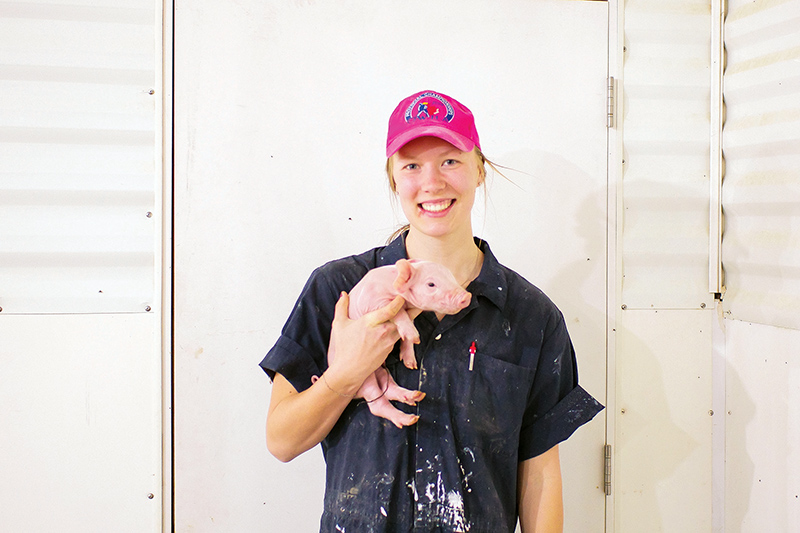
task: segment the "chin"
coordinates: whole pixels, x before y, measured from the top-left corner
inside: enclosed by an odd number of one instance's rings
[[[437,223],[437,221],[421,221],[423,222],[411,223],[412,228],[418,233],[431,237],[442,238],[455,232],[455,228],[449,223]]]

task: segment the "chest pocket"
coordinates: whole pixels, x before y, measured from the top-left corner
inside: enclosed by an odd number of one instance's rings
[[[476,447],[490,456],[512,456],[517,454],[520,430],[534,379],[534,371],[507,361],[484,350],[476,353],[470,371],[468,353],[458,358],[444,357],[437,362],[444,368],[439,369],[444,375],[442,380],[436,380],[440,384],[443,403],[450,406],[451,411],[449,415],[454,431],[465,446]]]

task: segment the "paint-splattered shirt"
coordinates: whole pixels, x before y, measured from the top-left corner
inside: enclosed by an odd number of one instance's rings
[[[371,532],[514,532],[517,520],[517,472],[519,462],[539,455],[564,440],[601,410],[602,406],[578,385],[575,355],[561,312],[541,291],[496,260],[485,241],[477,241],[485,255],[482,271],[467,289],[474,295],[467,309],[438,321],[433,313],[424,312],[414,321],[422,341],[415,349],[419,368],[412,371],[399,362],[396,347],[385,363],[400,386],[425,392],[427,396],[415,407],[396,403],[399,409],[420,415],[417,424],[399,429],[387,420],[372,415],[363,399],[352,401],[322,444],[327,466],[322,532],[364,533]],[[369,269],[394,263],[407,255],[402,235],[389,245],[326,264],[312,274],[278,340],[260,365],[272,378],[278,371],[300,392],[327,368],[326,355],[335,303],[341,291],[349,291]],[[470,370],[470,346],[476,344]]]

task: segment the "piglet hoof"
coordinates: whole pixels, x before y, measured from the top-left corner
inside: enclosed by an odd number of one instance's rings
[[[386,419],[393,423],[396,427],[400,428],[414,424],[418,421],[419,416],[403,412],[392,405],[386,396],[383,396],[368,404],[369,409],[373,415]]]
[[[394,422],[397,427],[400,428],[407,426],[410,426],[418,422],[420,416],[416,415],[412,415],[406,420],[404,420],[399,423],[398,422]]]
[[[399,415],[389,417],[389,420],[394,423],[397,428],[402,429],[403,427],[410,426],[416,423],[419,419],[419,415],[412,415],[398,411]]]
[[[411,391],[397,386],[397,390],[390,391],[387,391],[387,399],[392,400],[399,401],[408,405],[414,406],[425,397],[425,393],[421,391]]]

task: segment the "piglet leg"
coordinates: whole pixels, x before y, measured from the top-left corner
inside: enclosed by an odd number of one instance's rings
[[[402,412],[391,404],[390,400],[400,401],[413,406],[426,395],[420,391],[412,391],[398,386],[386,368],[380,368],[367,379],[359,390],[357,396],[365,398],[368,402],[368,406],[372,414],[387,419],[400,428],[414,424],[419,420],[418,416]]]
[[[414,344],[418,344],[420,340],[419,334],[413,322],[408,314],[406,309],[401,309],[393,319],[399,334],[402,339],[400,353],[400,358],[408,369],[415,369],[418,367],[414,351]]]

